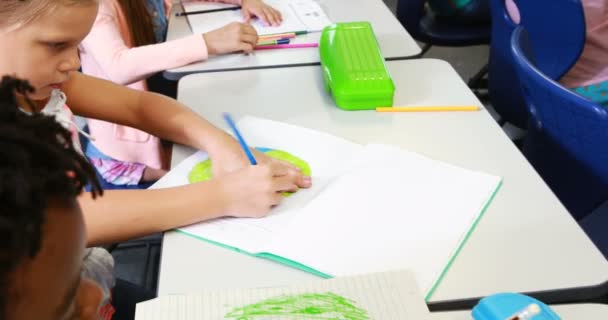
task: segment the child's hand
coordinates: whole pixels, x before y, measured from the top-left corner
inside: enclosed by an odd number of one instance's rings
[[[208,53],[211,55],[223,54],[241,51],[247,53],[251,53],[258,41],[258,36],[256,30],[251,25],[241,23],[233,22],[221,28],[213,30],[207,33],[203,34],[203,38],[207,45]]]
[[[254,166],[249,165],[241,169],[225,175],[215,181],[219,186],[220,192],[224,201],[226,210],[226,215],[240,217],[249,217],[258,218],[266,216],[272,207],[278,205],[284,197],[282,195],[283,192],[294,192],[300,187],[310,188],[311,182],[310,177],[305,177],[298,172],[283,164],[277,161],[272,161]]]
[[[262,20],[266,24],[272,26],[278,26],[282,23],[282,18],[281,13],[272,7],[266,4],[261,0],[242,0],[241,4],[241,8],[243,16],[246,22],[250,21],[253,16],[255,16]]]
[[[215,148],[212,147],[207,149],[212,162],[213,177],[221,177],[221,176],[238,170],[251,165],[240,144],[233,138],[227,134],[223,134],[217,137],[214,144]],[[277,164],[283,167],[292,174],[299,176],[304,177],[299,168],[287,162],[269,157],[263,153],[256,150],[252,149],[253,154],[258,164]],[[306,188],[311,185],[297,185],[300,187]]]

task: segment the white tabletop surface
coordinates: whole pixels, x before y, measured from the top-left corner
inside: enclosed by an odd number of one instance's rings
[[[576,304],[572,305],[564,305],[552,306],[552,309],[560,316],[562,320],[601,320],[608,319],[608,306],[599,304]],[[460,311],[458,312],[448,312],[432,313],[431,319],[436,320],[472,320],[471,311]]]
[[[373,111],[347,112],[336,108],[331,98],[325,91],[320,66],[240,71],[209,74],[197,74],[183,78],[179,85],[179,100],[220,127],[224,127],[220,112],[228,111],[236,116],[249,115],[267,118],[324,131],[362,144],[375,142],[395,145],[449,163],[503,177],[503,185],[459,255],[432,297],[431,301],[481,296],[504,291],[531,291],[596,284],[608,279],[608,263],[517,149],[485,110],[473,112],[417,113],[377,113]],[[315,278],[309,274],[268,261],[229,251],[175,232],[167,232],[164,239],[159,286],[159,294],[182,293],[209,287],[248,287],[292,284]],[[442,60],[417,59],[386,62],[396,84],[395,105],[482,105],[450,65]],[[194,151],[182,146],[174,146],[173,165]]]
[[[382,0],[317,0],[333,22],[368,21],[372,24],[373,29],[379,43],[380,48],[385,58],[394,59],[406,58],[419,54],[421,50],[417,43],[407,32],[386,6]],[[205,61],[178,68],[167,70],[164,75],[169,79],[175,80],[187,74],[194,73],[233,70],[264,68],[320,64],[318,48],[306,48],[304,49],[262,50],[249,55],[237,54],[211,57]],[[175,13],[183,11],[181,5],[176,4],[171,14],[168,28],[167,41],[193,34],[186,17],[176,17]],[[319,42],[320,33],[314,33],[297,37],[296,43]]]

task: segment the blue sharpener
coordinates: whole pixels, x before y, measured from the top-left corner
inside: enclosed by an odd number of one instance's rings
[[[486,297],[479,301],[479,302],[472,311],[473,320],[510,320],[512,316],[523,310],[532,304],[537,304],[540,308],[540,313],[530,318],[532,320],[560,320],[560,318],[550,307],[535,299],[525,295],[513,293],[501,293]]]

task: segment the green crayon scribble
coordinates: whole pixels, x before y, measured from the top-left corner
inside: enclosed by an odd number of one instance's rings
[[[294,165],[300,169],[303,175],[307,176],[311,176],[311,169],[307,162],[287,152],[279,150],[271,149],[265,149],[264,153],[270,157],[273,158],[285,161]],[[193,167],[188,176],[189,183],[195,183],[210,180],[212,177],[212,165],[209,159],[198,163]],[[286,192],[282,195],[288,196],[292,193]]]
[[[355,306],[355,302],[346,298],[330,292],[324,293],[308,293],[296,295],[285,295],[267,299],[254,304],[236,308],[226,314],[224,318],[243,320],[267,319],[267,317],[276,317],[296,319],[319,319],[352,320],[368,320],[369,318],[366,311]]]

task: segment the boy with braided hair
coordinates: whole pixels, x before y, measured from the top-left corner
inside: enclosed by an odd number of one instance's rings
[[[83,156],[74,148],[71,133],[51,117],[38,113],[28,115],[17,107],[18,98],[27,103],[27,93],[32,89],[27,83],[13,78],[4,77],[0,84],[0,319],[44,320],[71,319],[100,319],[100,304],[109,297],[109,288],[113,285],[111,258],[103,249],[85,249],[86,233],[81,210],[76,198],[87,184],[92,185],[92,195],[99,196],[102,192],[93,169]],[[111,316],[111,310],[104,310],[103,319]],[[84,255],[88,257],[87,262],[83,262]]]

